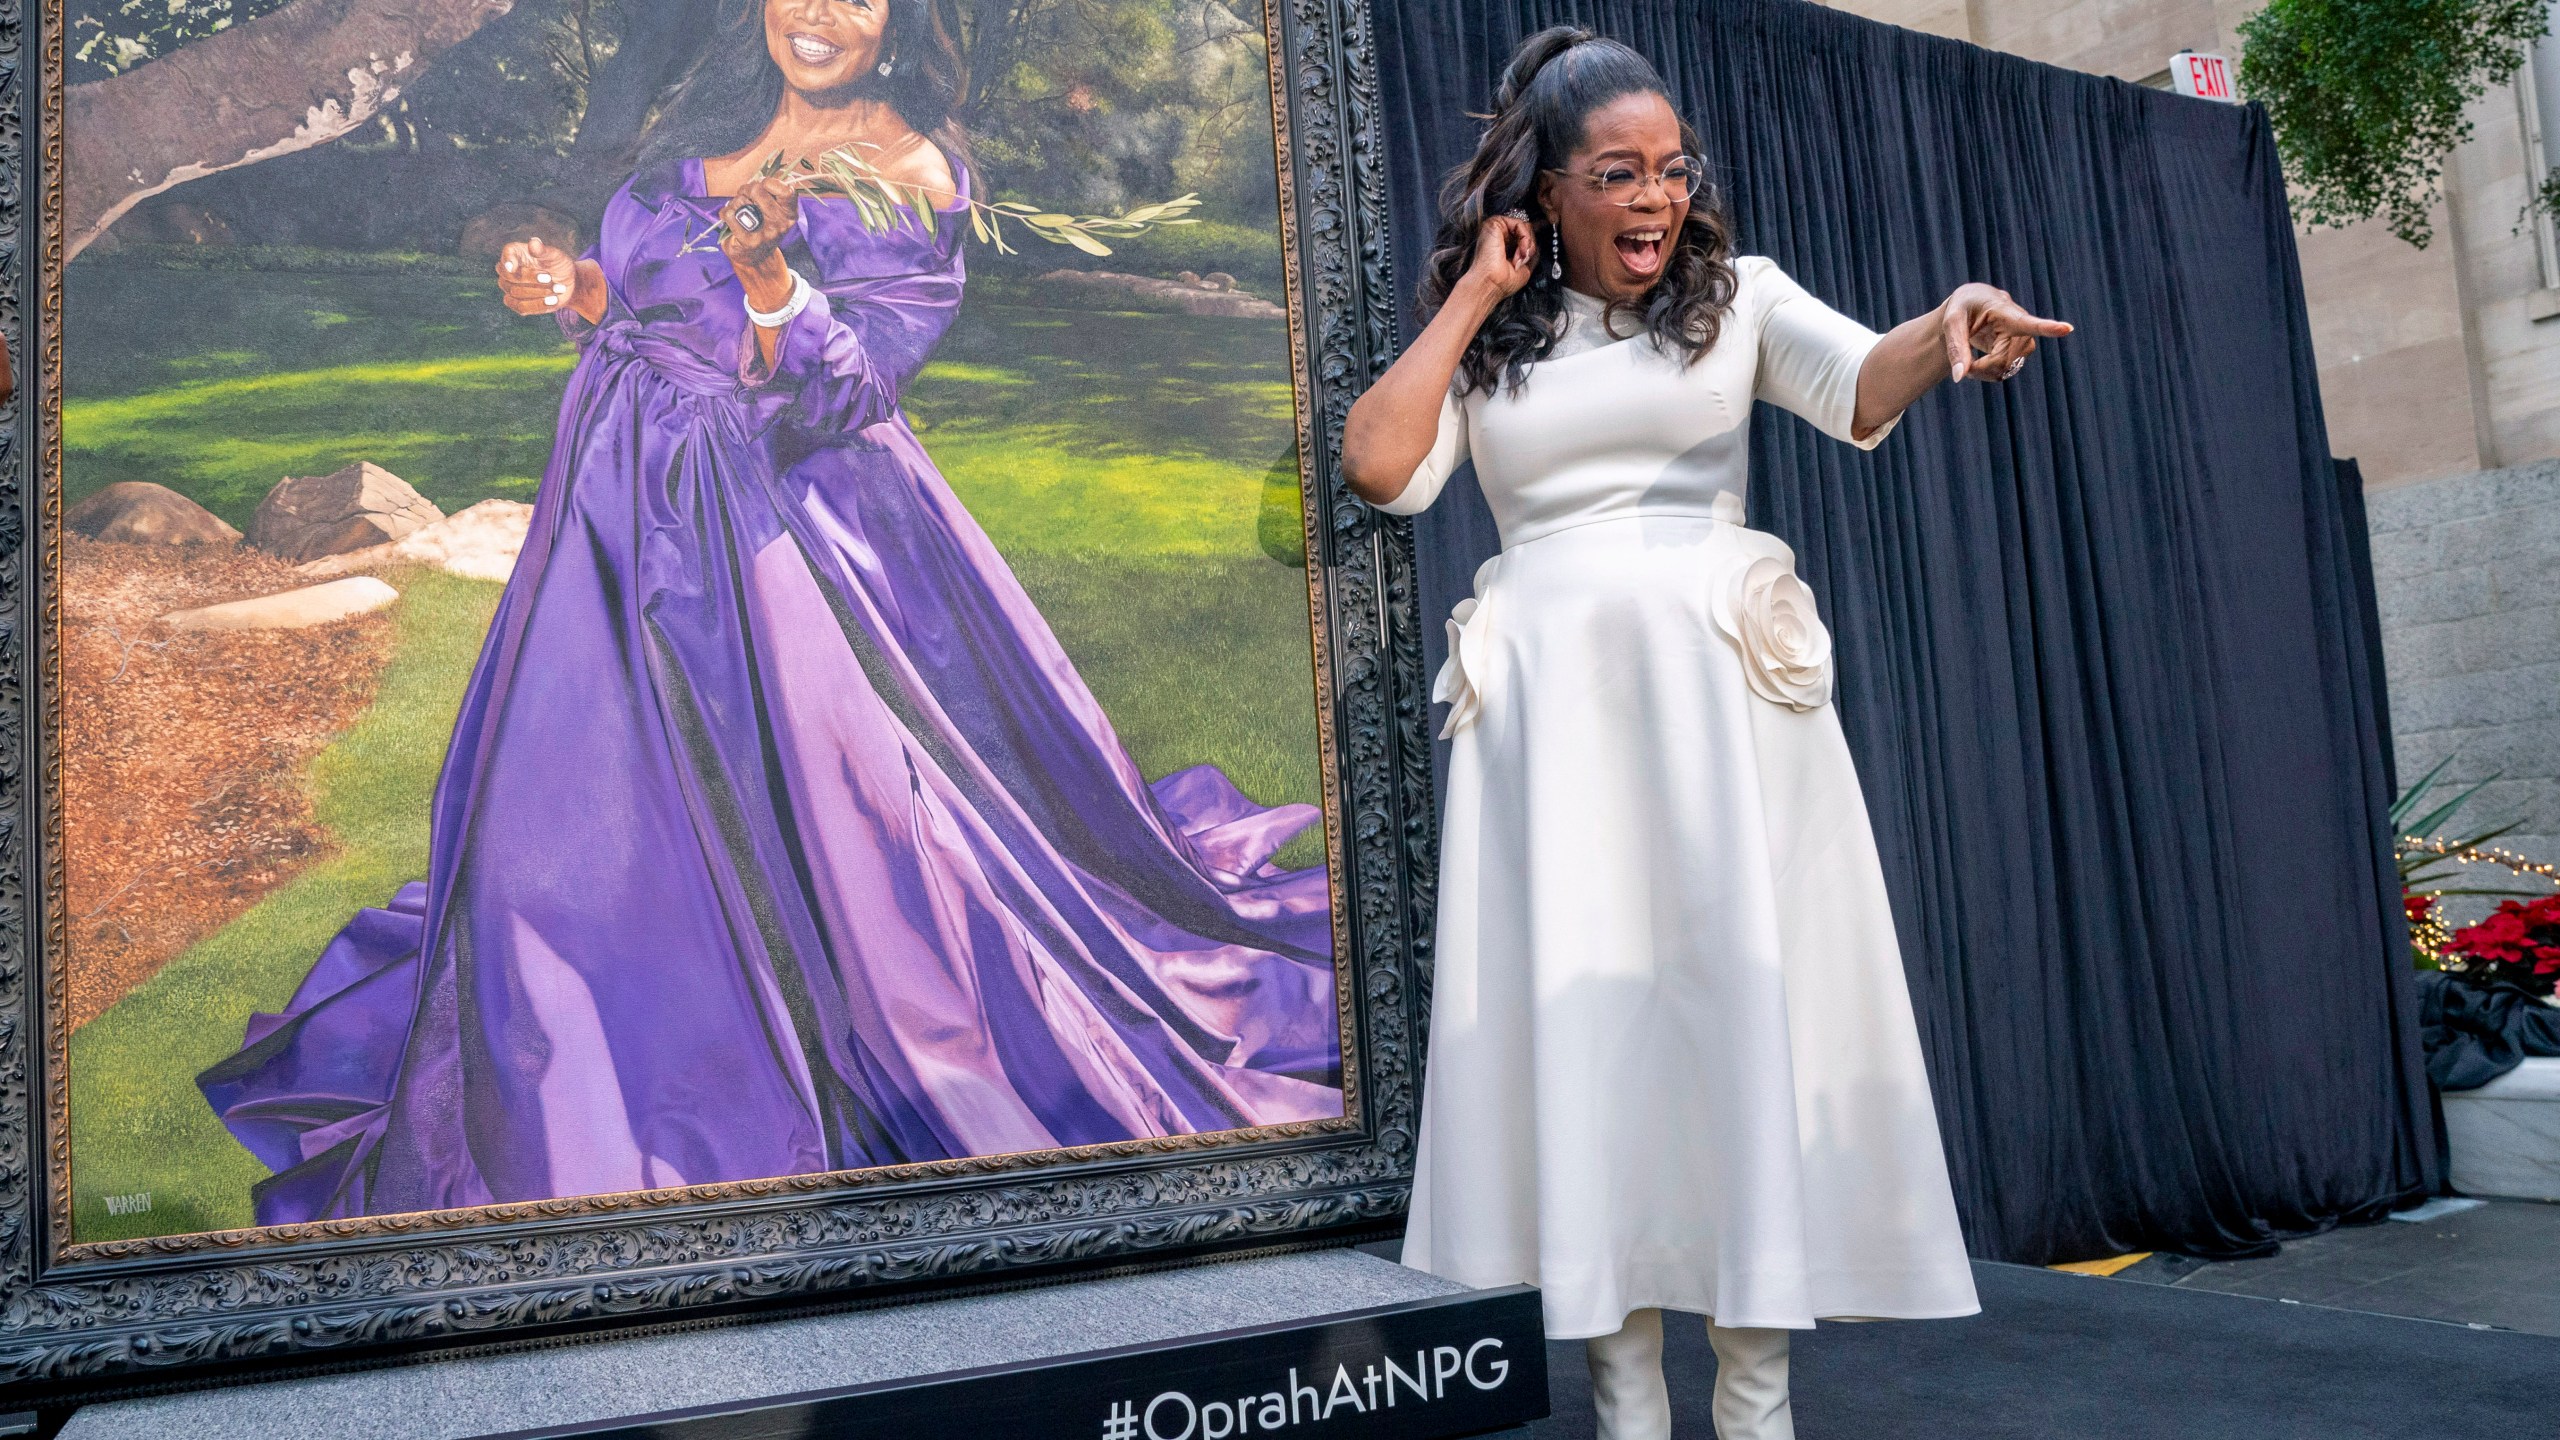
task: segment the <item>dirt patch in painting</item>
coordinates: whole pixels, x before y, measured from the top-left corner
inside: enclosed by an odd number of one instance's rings
[[[251,550],[103,544],[72,536],[64,542],[62,734],[69,1021],[76,1029],[143,984],[187,947],[237,917],[328,846],[328,834],[314,824],[307,769],[313,757],[368,706],[391,649],[392,622],[381,613],[300,630],[173,631],[155,620],[170,611],[277,593],[312,583],[286,563]]]

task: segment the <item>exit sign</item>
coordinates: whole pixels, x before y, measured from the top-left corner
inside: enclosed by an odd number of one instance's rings
[[[2178,94],[2237,104],[2230,63],[2223,55],[2203,52],[2182,51],[2172,57],[2169,68],[2172,89]]]

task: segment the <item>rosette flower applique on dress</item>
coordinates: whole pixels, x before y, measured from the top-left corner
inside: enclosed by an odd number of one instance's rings
[[[1762,698],[1800,710],[1813,710],[1829,702],[1832,685],[1832,639],[1819,617],[1813,595],[1795,573],[1790,559],[1762,556],[1733,571],[1713,612],[1718,626],[1740,650],[1744,681]]]
[[[1457,602],[1446,622],[1447,657],[1434,682],[1432,702],[1450,707],[1438,738],[1447,739],[1474,723],[1483,703],[1482,682],[1489,672],[1494,620],[1482,597],[1499,562],[1499,555],[1478,568],[1474,595]]]

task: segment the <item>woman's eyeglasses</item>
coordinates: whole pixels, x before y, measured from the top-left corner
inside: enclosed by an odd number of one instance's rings
[[[1616,162],[1581,176],[1605,201],[1624,207],[1638,203],[1649,185],[1658,182],[1668,203],[1683,203],[1708,187],[1704,162],[1697,156],[1682,156],[1669,163],[1661,172],[1649,174],[1626,162]],[[1571,172],[1555,170],[1550,173],[1566,174]]]

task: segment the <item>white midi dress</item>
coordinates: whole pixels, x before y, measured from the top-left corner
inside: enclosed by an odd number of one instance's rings
[[[1567,291],[1566,331],[1518,390],[1451,398],[1433,452],[1388,511],[1418,513],[1470,454],[1504,543],[1450,620],[1451,654],[1436,683],[1454,745],[1442,831],[1435,982],[1406,1263],[1472,1286],[1538,1284],[1551,1337],[1607,1335],[1639,1307],[1700,1312],[1727,1326],[1806,1328],[1822,1317],[1945,1318],[1978,1310],[1872,830],[1830,693],[1829,642],[1781,540],[1743,526],[1748,423],[1757,397],[1851,441],[1857,373],[1877,334],[1815,300],[1766,259],[1745,256],[1719,340],[1695,364],[1609,329],[1599,301]]]

